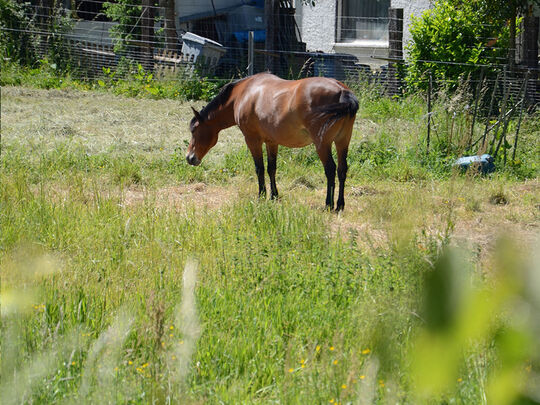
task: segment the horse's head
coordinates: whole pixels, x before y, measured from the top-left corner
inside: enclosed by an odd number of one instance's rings
[[[210,123],[201,116],[201,114],[192,107],[194,114],[194,116],[190,124],[190,130],[192,134],[192,137],[188,147],[186,159],[189,164],[195,166],[199,165],[202,159],[211,148],[217,143],[219,131]]]

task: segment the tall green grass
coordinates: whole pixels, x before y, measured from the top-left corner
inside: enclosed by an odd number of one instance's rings
[[[123,325],[117,333],[126,335],[124,344],[116,351],[113,363],[116,375],[108,384],[113,385],[122,381],[118,399],[136,400],[142,394],[149,395],[148,400],[184,395],[215,401],[237,402],[275,398],[295,402],[314,401],[351,396],[352,392],[339,388],[358,378],[365,356],[360,353],[367,348],[373,349],[375,325],[388,319],[397,328],[386,337],[398,345],[416,320],[407,313],[414,308],[417,299],[419,275],[428,267],[422,255],[415,253],[404,261],[392,252],[382,252],[380,257],[365,254],[347,235],[330,236],[327,214],[312,211],[299,204],[242,201],[215,212],[189,210],[181,213],[155,208],[151,196],[138,207],[123,207],[118,199],[105,197],[96,190],[89,201],[81,201],[75,190],[59,200],[51,189],[32,190],[27,178],[21,175],[2,181],[2,204],[3,290],[19,294],[31,294],[21,285],[32,286],[31,305],[24,314],[4,317],[4,332],[17,333],[20,346],[13,354],[13,365],[22,364],[74,333],[78,339],[70,358],[58,352],[48,364],[47,389],[33,393],[34,400],[48,402],[79,396],[87,362],[106,361],[92,358],[92,348],[122,312],[132,321]],[[170,347],[184,338],[175,328],[172,312],[181,299],[182,271],[188,256],[199,261],[200,272],[197,288],[197,302],[201,318],[201,335],[190,368],[186,391],[172,392],[167,391]],[[54,257],[53,274],[35,278],[34,259],[46,254]],[[17,382],[17,377],[10,368],[2,370]],[[399,355],[389,364],[399,370]],[[25,265],[27,279],[18,280]],[[136,368],[148,363],[141,373]]]
[[[332,230],[332,216],[323,211],[312,210],[300,201],[271,202],[243,199],[215,210],[193,206],[180,212],[155,205],[156,194],[150,190],[140,204],[125,205],[122,182],[117,185],[119,193],[105,192],[95,175],[90,193],[83,193],[76,177],[68,178],[60,195],[54,182],[39,180],[36,184],[24,168],[4,170],[0,182],[2,269],[2,346],[7,352],[2,364],[4,403],[23,401],[38,403],[85,401],[91,402],[136,403],[165,402],[254,403],[263,402],[308,403],[351,402],[372,395],[372,401],[417,403],[418,399],[410,363],[419,331],[429,321],[422,309],[424,281],[446,240],[444,236],[424,235],[407,226],[403,213],[413,214],[422,197],[409,194],[404,201],[382,201],[373,210],[375,216],[388,216],[390,243],[366,249],[355,232]],[[451,385],[438,395],[462,403],[481,403],[497,358],[488,338],[467,349],[467,339],[457,349],[456,356],[465,356],[457,371],[450,371]],[[198,262],[198,277],[188,276],[192,287],[186,290],[182,271],[189,258]],[[194,293],[188,309],[180,303]],[[480,276],[469,267],[467,277]]]
[[[313,149],[279,150],[278,181],[282,197],[277,203],[257,199],[252,159],[240,141],[213,151],[199,168],[188,167],[183,155],[185,134],[178,135],[178,150],[161,151],[153,144],[133,144],[111,132],[106,137],[114,140],[104,148],[98,136],[75,120],[69,126],[77,136],[57,135],[56,117],[44,112],[37,126],[6,120],[0,166],[0,245],[2,325],[1,403],[189,403],[492,403],[513,404],[521,397],[535,398],[534,382],[538,371],[538,321],[537,266],[522,264],[528,252],[503,247],[444,255],[458,221],[496,218],[495,227],[510,221],[524,230],[537,222],[535,181],[519,182],[532,174],[507,171],[485,179],[474,175],[459,177],[439,153],[425,159],[422,149],[422,100],[369,102],[364,98],[351,148],[346,211],[339,216],[323,211],[324,173]],[[185,204],[164,203],[161,196],[165,189],[198,182],[215,187],[218,203],[210,207],[195,193]],[[523,147],[529,151],[535,148],[532,119],[525,126]],[[137,120],[127,132],[150,131]],[[132,190],[140,191],[141,199],[128,199]],[[21,108],[2,104],[13,115]],[[83,143],[76,137],[93,140],[98,146]],[[228,189],[240,190],[230,198],[225,196]]]

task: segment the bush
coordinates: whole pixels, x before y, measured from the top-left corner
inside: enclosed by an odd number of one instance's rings
[[[430,71],[436,81],[445,81],[451,89],[457,87],[460,75],[474,75],[481,69],[475,65],[496,63],[505,55],[509,37],[508,30],[503,21],[489,16],[475,1],[465,4],[455,5],[456,1],[446,0],[439,0],[433,9],[427,11],[419,18],[414,18],[410,29],[412,40],[407,48],[409,53],[410,63],[407,76],[407,82],[413,88],[427,88],[427,72]],[[496,47],[491,47],[494,43],[496,40]]]
[[[0,0],[0,30],[2,34],[0,37],[0,51],[2,55],[0,61],[3,65],[3,59],[7,58],[20,63],[31,64],[35,63],[37,60],[35,37],[31,33],[35,28],[32,21],[25,12],[28,3],[18,3],[12,0]]]

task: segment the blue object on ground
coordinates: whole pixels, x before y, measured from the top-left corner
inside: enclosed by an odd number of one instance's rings
[[[472,156],[462,157],[456,160],[453,166],[458,166],[465,171],[471,167],[476,167],[484,174],[490,173],[496,170],[495,169],[494,160],[492,156],[488,154],[484,154],[480,156]]]

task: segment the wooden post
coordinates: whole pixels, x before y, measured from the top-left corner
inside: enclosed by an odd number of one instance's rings
[[[154,19],[154,9],[152,6],[152,0],[142,0],[141,25],[141,38],[142,64],[146,70],[151,70],[153,66]]]
[[[178,37],[176,30],[175,13],[174,4],[174,0],[160,0],[160,7],[163,7],[164,11],[164,15],[163,26],[165,37],[165,50],[177,51]]]
[[[522,121],[524,106],[526,98],[528,83],[530,75],[530,74],[529,70],[526,75],[525,81],[524,85],[523,96],[521,100],[521,104],[519,114],[519,118],[516,131],[513,148],[512,159],[512,164],[515,164],[516,152],[518,145],[518,141],[519,133]]]
[[[271,72],[275,72],[275,65],[273,55],[276,48],[276,33],[278,28],[277,25],[278,20],[279,0],[265,0],[265,17],[266,31],[265,48],[266,52],[265,57],[265,67],[267,71]]]
[[[403,60],[403,18],[404,12],[402,8],[389,8],[388,12],[389,14],[389,24],[388,28],[389,40],[389,59],[390,59],[388,71],[389,78],[388,89],[389,96],[399,95],[401,91],[401,85],[398,73],[398,64],[400,63],[393,60]]]
[[[530,71],[529,84],[526,96],[528,101],[540,101],[534,99],[537,97],[538,87],[538,66],[539,62],[538,57],[539,54],[538,41],[540,25],[540,17],[535,17],[531,15],[523,17],[521,36],[521,44],[520,55],[523,57],[521,61],[524,67]]]
[[[248,38],[248,75],[250,76],[254,74],[254,33],[253,31],[249,31]]]

